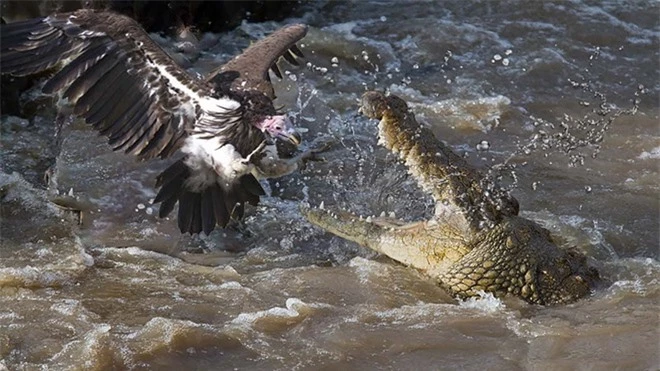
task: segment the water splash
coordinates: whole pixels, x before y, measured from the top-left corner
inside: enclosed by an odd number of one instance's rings
[[[505,308],[505,306],[500,299],[494,297],[492,293],[487,293],[483,291],[477,291],[478,297],[471,297],[459,302],[459,306],[464,308],[477,309],[487,313],[500,312]]]
[[[485,184],[491,183],[504,184],[504,190],[508,192],[516,189],[519,185],[516,169],[520,166],[525,166],[527,162],[514,163],[522,157],[532,156],[541,151],[546,158],[555,153],[562,154],[568,157],[567,167],[584,166],[586,158],[596,159],[600,152],[602,143],[612,125],[618,117],[635,115],[641,103],[641,96],[648,93],[648,89],[640,84],[631,101],[632,105],[628,108],[620,108],[608,101],[606,95],[598,90],[591,81],[584,78],[580,81],[568,79],[570,86],[589,94],[594,103],[584,100],[577,101],[584,107],[593,107],[591,111],[580,117],[575,117],[565,113],[557,123],[530,115],[534,132],[524,143],[518,143],[517,149],[502,162],[489,166],[485,176]],[[477,146],[478,150],[484,151],[483,142],[488,143],[485,139]],[[537,190],[540,182],[535,182],[531,184],[533,190]],[[585,185],[584,189],[586,193],[591,193],[592,189],[589,185]]]
[[[596,158],[600,152],[602,143],[608,130],[616,119],[621,116],[635,115],[641,102],[640,96],[648,91],[641,85],[636,92],[630,108],[622,109],[608,102],[606,95],[596,90],[592,83],[588,81],[579,81],[568,79],[569,83],[572,87],[591,94],[593,99],[597,100],[595,107],[581,118],[574,117],[565,113],[559,122],[553,122],[537,117],[531,116],[532,123],[536,130],[527,143],[520,145],[514,155],[523,154],[527,155],[541,149],[546,157],[553,152],[564,154],[569,158],[568,167],[583,166],[587,157]],[[593,105],[587,101],[579,101],[581,105],[587,107]]]

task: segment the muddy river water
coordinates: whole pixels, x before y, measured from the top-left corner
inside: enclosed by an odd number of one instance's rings
[[[355,2],[313,3],[281,23],[246,23],[231,33],[204,35],[200,55],[176,54],[176,41],[153,36],[193,73],[203,73],[282,24],[304,22],[311,26],[302,48],[308,64],[299,68],[285,66],[284,80],[275,84],[279,103],[289,110],[308,141],[325,134],[337,140],[321,162],[310,162],[303,171],[264,183],[271,194],[249,211],[241,227],[214,232],[208,237],[179,236],[175,219],[158,219],[153,205],[155,177],[166,162],[141,163],[110,150],[104,140],[79,121],[70,120],[59,147],[54,144],[54,104],[33,89],[22,97],[33,114],[28,117],[2,116],[0,287],[0,370],[64,369],[353,370],[612,370],[656,370],[660,367],[659,160],[660,156],[659,99],[660,9],[657,2],[470,2]],[[540,308],[512,298],[457,301],[420,273],[310,226],[299,214],[300,203],[342,208],[367,216],[393,212],[409,222],[430,216],[433,205],[393,156],[377,145],[375,123],[357,115],[357,98],[368,89],[388,90],[409,101],[420,122],[428,124],[437,136],[481,169],[504,167],[501,178],[520,202],[522,214],[550,229],[560,244],[582,250],[608,283],[588,297],[569,305]],[[78,216],[46,201],[56,189],[83,210],[81,227],[76,225]],[[567,128],[565,141],[544,141],[547,135]],[[46,190],[41,175],[52,164],[51,188]]]

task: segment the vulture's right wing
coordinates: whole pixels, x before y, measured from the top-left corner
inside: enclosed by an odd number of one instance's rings
[[[74,12],[2,25],[0,36],[0,72],[21,76],[43,71],[63,62],[63,67],[42,88],[45,93],[61,92],[74,106],[74,113],[79,115],[108,138],[113,149],[135,154],[142,159],[168,156],[180,147],[202,112],[212,112],[215,117],[229,116],[240,104],[230,99],[215,99],[213,89],[203,82],[193,79],[156,45],[134,20],[119,14],[105,11],[79,10]]]

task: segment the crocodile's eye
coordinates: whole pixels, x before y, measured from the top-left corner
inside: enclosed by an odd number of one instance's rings
[[[563,258],[560,258],[556,265],[557,273],[558,277],[565,277],[571,274],[572,273],[571,266],[569,260],[565,257],[561,257]]]

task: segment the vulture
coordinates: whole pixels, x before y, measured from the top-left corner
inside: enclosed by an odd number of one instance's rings
[[[288,117],[275,109],[273,102],[275,97],[269,74],[269,69],[281,78],[277,63],[282,57],[294,65],[303,56],[296,43],[306,35],[307,26],[298,24],[282,28],[247,48],[244,52],[202,78],[191,75],[175,63],[148,35],[137,22],[126,16],[104,10],[83,9],[75,11],[1,25],[0,38],[0,70],[2,74],[25,76],[58,67],[57,71],[43,86],[44,94],[58,94],[72,106],[73,112],[106,137],[110,146],[115,150],[135,155],[140,160],[178,156],[177,160],[157,177],[156,186],[159,190],[154,200],[159,205],[159,217],[170,215],[178,201],[177,223],[181,233],[210,233],[216,226],[225,227],[230,220],[243,217],[245,203],[256,205],[265,192],[255,176],[281,176],[298,168],[276,155],[276,140],[286,141],[296,146],[302,141]]]

